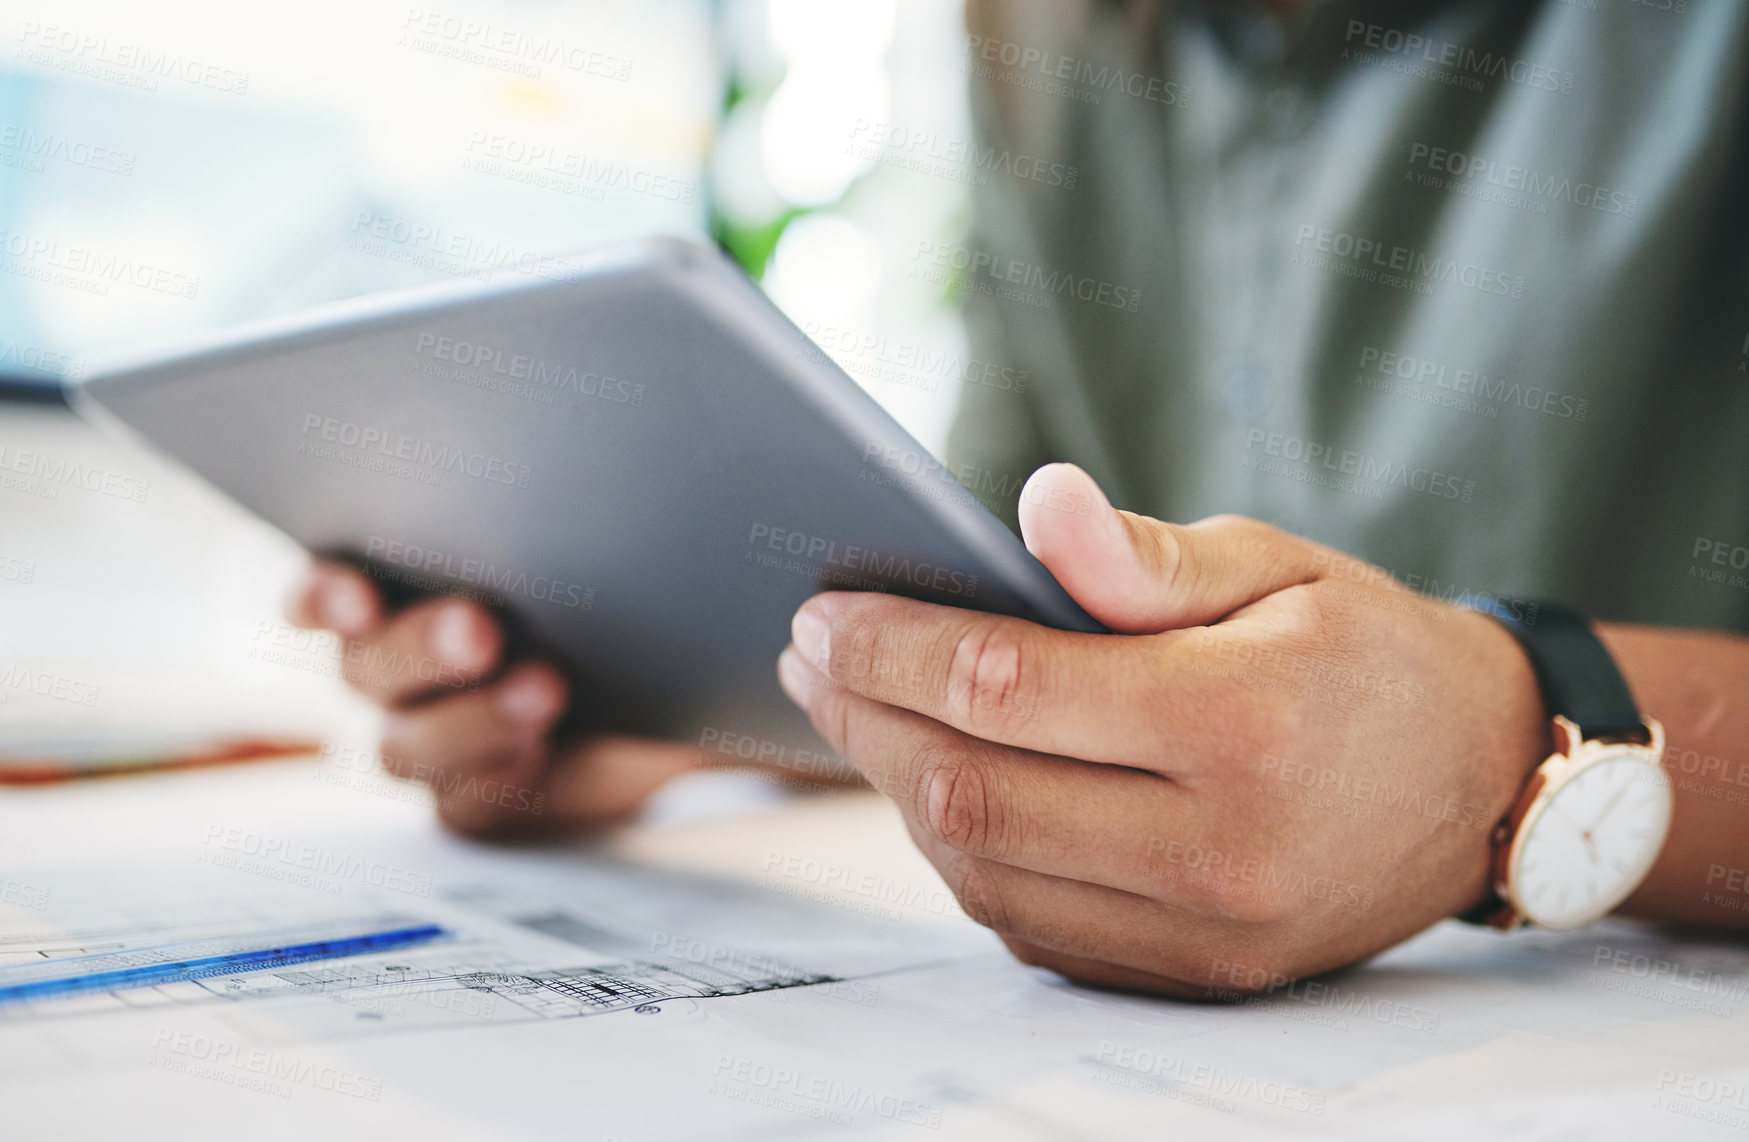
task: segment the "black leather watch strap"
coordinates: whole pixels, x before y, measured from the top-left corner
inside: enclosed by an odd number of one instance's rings
[[[1516,636],[1532,664],[1550,715],[1560,714],[1579,726],[1582,738],[1639,736],[1645,733],[1643,720],[1629,688],[1608,651],[1583,615],[1559,604],[1545,602],[1509,608],[1493,599],[1480,599],[1471,605],[1498,620]]]

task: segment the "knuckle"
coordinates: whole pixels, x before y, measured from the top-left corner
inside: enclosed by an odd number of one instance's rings
[[[955,895],[967,916],[980,925],[1000,933],[1013,932],[1013,921],[1007,896],[994,871],[995,866],[986,861],[972,860],[967,862],[958,874],[952,887]]]
[[[995,855],[1000,827],[988,773],[959,752],[932,743],[920,748],[914,762],[918,776],[916,788],[916,815],[930,834],[952,848],[965,852]]]
[[[1235,514],[1224,514],[1207,519],[1195,526],[1199,528],[1207,527],[1246,564],[1261,569],[1270,579],[1305,582],[1317,579],[1316,564],[1309,555],[1306,541],[1288,532],[1257,519]]]
[[[1268,692],[1257,694],[1253,719],[1261,734],[1281,746],[1301,732],[1325,710],[1341,712],[1357,709],[1383,676],[1373,665],[1379,643],[1365,632],[1363,619],[1342,601],[1310,586],[1297,586],[1278,593],[1269,617],[1270,628],[1259,647],[1259,658],[1274,676]]]
[[[1311,584],[1302,584],[1282,593],[1289,604],[1286,610],[1293,634],[1302,639],[1326,643],[1334,636],[1345,636],[1355,620],[1352,609],[1345,598]]]
[[[1268,599],[1267,624],[1261,633],[1262,647],[1285,665],[1292,666],[1299,656],[1317,652],[1323,646],[1329,617],[1323,593],[1301,584],[1277,592]]]
[[[1228,790],[1253,787],[1246,780],[1257,773],[1264,758],[1293,756],[1305,746],[1302,735],[1312,723],[1313,715],[1305,672],[1275,650],[1253,644],[1244,648],[1249,653],[1235,660],[1243,664],[1232,673],[1236,683],[1221,697],[1224,731],[1212,745],[1209,763],[1195,767],[1199,779]],[[1163,741],[1171,742],[1175,728],[1183,723],[1169,719],[1155,729]]]
[[[1024,714],[1031,706],[1026,694],[1036,656],[1028,646],[1025,634],[1001,624],[974,621],[955,641],[947,673],[946,707],[952,719],[981,736]]]
[[[1254,771],[1258,758],[1289,756],[1306,741],[1303,735],[1310,716],[1308,697],[1297,690],[1266,690],[1253,696],[1249,704],[1245,726],[1238,736],[1238,742],[1247,754],[1241,767]]]
[[[1163,594],[1171,597],[1190,596],[1197,586],[1198,563],[1184,557],[1184,532],[1177,525],[1156,521],[1139,521],[1123,515],[1135,550],[1147,576]]]
[[[819,733],[839,755],[847,758],[853,756],[851,745],[852,705],[849,696],[842,690],[828,683],[818,690],[809,711],[810,719]]]

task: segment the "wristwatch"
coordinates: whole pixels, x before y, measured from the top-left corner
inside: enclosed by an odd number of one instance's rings
[[[1642,716],[1614,661],[1583,615],[1550,602],[1509,607],[1489,599],[1471,605],[1497,619],[1516,636],[1531,662],[1553,724],[1554,752],[1535,769],[1513,806],[1492,832],[1492,887],[1490,897],[1458,918],[1507,930],[1526,924],[1553,929],[1577,928],[1602,918],[1633,892],[1653,866],[1668,832],[1673,804],[1672,784],[1660,764],[1664,746],[1663,726]]]

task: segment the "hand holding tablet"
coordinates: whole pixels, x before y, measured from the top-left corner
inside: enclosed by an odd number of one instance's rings
[[[530,654],[557,665],[578,725],[690,743],[725,734],[797,749],[825,749],[779,688],[772,669],[798,605],[820,589],[883,590],[1079,630],[1100,630],[997,519],[718,254],[660,238],[599,251],[537,278],[516,273],[375,295],[252,327],[165,354],[93,369],[73,394],[82,413],[139,434],[317,553],[356,565],[392,610],[429,594],[451,593],[503,614],[505,662]]]

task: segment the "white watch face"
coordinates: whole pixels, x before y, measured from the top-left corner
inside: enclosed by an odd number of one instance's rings
[[[1673,806],[1669,778],[1640,752],[1614,751],[1595,756],[1549,796],[1541,810],[1524,820],[1509,882],[1517,909],[1531,922],[1549,928],[1576,927],[1601,917],[1630,895],[1650,869],[1663,844]]]

